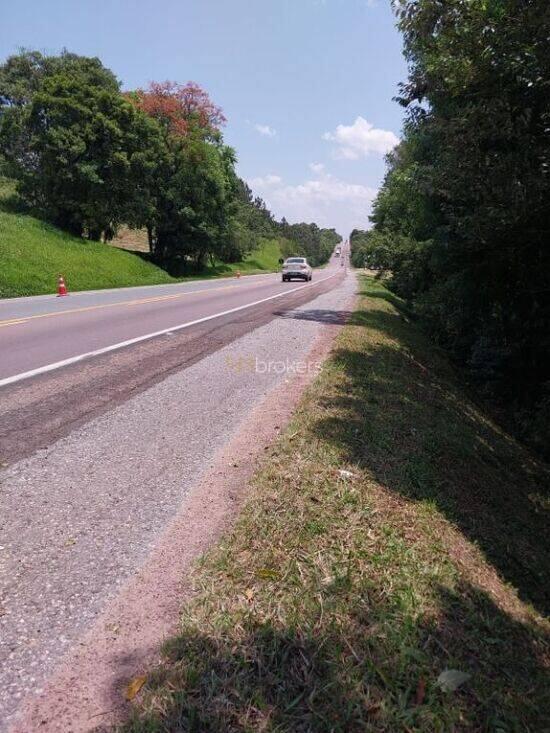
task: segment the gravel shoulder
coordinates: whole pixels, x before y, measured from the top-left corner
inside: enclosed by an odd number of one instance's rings
[[[249,495],[233,527],[210,549],[192,575],[197,594],[184,605],[176,634],[164,646],[160,665],[147,669],[146,681],[133,703],[131,716],[117,733],[171,733],[176,731],[353,733],[361,731],[462,731],[547,731],[550,718],[548,624],[540,614],[548,611],[550,602],[548,520],[543,505],[550,469],[515,441],[474,402],[461,376],[405,312],[406,305],[375,278],[362,276],[356,306],[318,377],[310,385],[250,485]]]
[[[316,366],[353,299],[355,280],[350,275],[343,285],[298,308],[300,318],[279,317],[95,419],[48,447],[2,472],[0,486],[2,604],[0,654],[7,662],[0,673],[0,718],[19,731],[88,730],[99,722],[95,717],[121,701],[120,686],[156,653],[160,640],[172,630],[181,597],[180,580],[189,564],[219,535],[238,507],[249,474],[297,400],[301,389],[316,372]],[[306,373],[292,374],[287,365],[303,361]],[[70,721],[78,709],[78,720]]]

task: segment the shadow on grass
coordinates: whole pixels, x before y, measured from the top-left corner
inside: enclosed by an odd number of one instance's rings
[[[253,269],[264,270],[265,266],[260,262],[258,260],[254,260],[248,259],[245,264],[247,270]]]
[[[251,613],[239,626],[219,635],[187,631],[166,645],[167,663],[148,679],[149,713],[137,712],[123,730],[129,733],[170,731],[230,733],[234,731],[335,732],[469,730],[540,731],[545,714],[540,705],[543,698],[544,666],[537,644],[529,629],[502,614],[488,596],[466,585],[452,593],[441,587],[438,601],[441,611],[437,618],[418,621],[403,616],[399,605],[386,597],[372,592],[363,579],[351,578],[347,587],[324,588],[318,614],[283,628],[257,621]],[[435,680],[444,669],[460,669],[472,675],[454,695],[442,691]],[[391,620],[400,633],[393,639],[381,622]],[[338,614],[344,604],[345,614]]]
[[[523,624],[499,608],[488,593],[464,581],[445,582],[437,568],[447,560],[432,549],[429,561],[408,552],[412,542],[398,552],[391,526],[372,524],[384,540],[370,545],[371,526],[368,511],[352,541],[330,517],[347,517],[351,498],[365,509],[368,497],[330,488],[331,506],[318,518],[309,516],[298,499],[293,506],[291,476],[302,491],[307,487],[285,469],[283,476],[276,470],[272,481],[283,481],[278,498],[266,503],[265,514],[288,500],[299,524],[328,537],[325,545],[300,539],[266,519],[252,523],[259,536],[255,545],[263,563],[270,547],[286,547],[280,579],[254,589],[248,603],[244,598],[253,576],[254,557],[239,560],[230,552],[205,579],[206,593],[184,618],[182,633],[166,645],[166,662],[148,678],[146,701],[124,728],[127,733],[177,732],[308,732],[319,733],[463,731],[539,732],[549,726],[550,706],[547,693],[547,644],[542,630],[526,620]],[[307,441],[334,444],[339,457],[375,476],[383,486],[411,501],[431,502],[480,547],[499,572],[539,609],[548,608],[548,547],[543,496],[549,471],[483,417],[462,394],[449,366],[435,355],[421,334],[396,313],[377,309],[372,300],[369,309],[335,316],[366,328],[365,339],[343,338],[331,361],[340,366],[320,394],[321,408],[308,412]],[[345,574],[322,577],[311,571],[315,556],[337,551],[346,557]],[[437,684],[438,675],[450,669],[463,671],[471,676],[455,693],[443,692]],[[333,312],[313,310],[285,315],[333,323]],[[316,507],[324,505],[315,493]]]
[[[240,265],[237,263],[228,264],[224,263],[216,263],[215,265],[207,264],[202,267],[197,267],[193,262],[180,259],[162,263],[157,260],[153,257],[152,260],[156,265],[165,269],[174,277],[188,278],[204,278],[226,276],[234,276],[238,270],[244,275],[253,274],[256,270],[260,273],[269,272],[260,262],[253,260],[249,260],[245,263]]]
[[[549,501],[550,471],[480,413],[458,388],[450,367],[436,357],[422,334],[397,314],[378,310],[355,313],[352,322],[389,337],[383,341],[372,340],[367,350],[357,351],[341,348],[333,356],[346,375],[338,394],[324,399],[325,416],[312,427],[318,437],[344,448],[345,459],[369,471],[382,485],[412,500],[430,500],[471,540],[476,543],[504,579],[515,586],[523,599],[546,615],[550,610],[550,564]]]
[[[372,342],[367,351],[336,350],[334,358],[346,375],[339,394],[323,400],[323,408],[334,416],[324,417],[312,427],[319,439],[330,440],[339,448],[344,448],[346,460],[370,471],[381,484],[413,500],[431,500],[470,539],[478,545],[503,578],[514,585],[522,597],[544,615],[550,614],[550,471],[483,415],[458,387],[450,366],[438,357],[421,332],[409,323],[407,310],[401,300],[387,290],[368,291],[372,300],[383,300],[398,308],[398,313],[374,308],[352,312],[315,309],[282,313],[280,317],[326,323],[362,326],[390,339],[382,343]]]
[[[389,303],[400,313],[405,315],[412,320],[416,320],[416,314],[408,307],[403,299],[396,295],[386,288],[385,288],[372,291],[368,294],[370,298],[383,300]]]

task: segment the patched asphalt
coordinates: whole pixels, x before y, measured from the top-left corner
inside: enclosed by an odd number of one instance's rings
[[[259,403],[266,393],[284,382],[288,369],[317,369],[317,365],[304,363],[304,358],[324,324],[339,321],[356,285],[351,274],[341,285],[288,312],[280,303],[281,313],[259,327],[251,323],[250,332],[174,373],[81,425],[62,438],[0,472],[0,657],[3,661],[0,677],[0,717],[5,728],[26,694],[38,691],[66,650],[78,639],[125,580],[139,567],[197,479],[209,467],[212,456],[236,430],[252,406]]]

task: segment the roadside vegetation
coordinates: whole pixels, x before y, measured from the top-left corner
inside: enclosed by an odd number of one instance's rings
[[[226,121],[222,111],[196,83],[152,82],[147,88],[123,92],[117,77],[96,58],[87,58],[65,51],[56,57],[26,50],[8,58],[0,67],[0,172],[16,183],[17,204],[21,212],[41,220],[82,241],[112,242],[120,230],[134,229],[145,233],[151,262],[173,277],[200,275],[220,271],[263,269],[262,258],[274,259],[261,249],[273,251],[278,242],[279,258],[288,253],[306,255],[314,266],[325,264],[340,236],[333,230],[321,230],[314,224],[291,224],[276,221],[266,205],[235,173],[236,152],[224,142],[222,129]],[[110,255],[112,267],[129,260],[117,255]],[[127,281],[125,272],[111,276],[113,280]],[[135,264],[152,275],[154,269]]]
[[[255,479],[253,493],[235,529],[203,559],[194,576],[196,595],[183,609],[179,635],[165,645],[163,664],[149,673],[130,720],[122,729],[127,733],[166,731],[342,731],[380,731],[395,732],[458,731],[539,732],[549,726],[550,702],[548,693],[549,627],[542,617],[550,608],[550,560],[548,526],[549,469],[503,431],[471,400],[450,364],[408,317],[404,302],[372,278],[362,278],[359,306],[338,338],[333,353]]]
[[[492,397],[508,415],[516,433],[550,458],[550,135],[550,56],[548,49],[550,18],[546,1],[406,0],[395,5],[409,67],[409,79],[401,85],[399,100],[407,112],[402,143],[389,155],[387,176],[374,205],[372,232],[355,232],[352,238],[353,260],[356,266],[375,265],[392,271],[391,287],[421,316],[436,342],[450,351],[486,395]]]
[[[177,282],[168,273],[134,254],[97,242],[85,242],[47,223],[24,213],[12,210],[13,182],[0,178],[0,297],[11,297],[55,293],[58,273],[63,273],[71,290],[81,290]]]
[[[260,238],[256,249],[245,256],[244,260],[232,263],[219,262],[207,263],[200,273],[186,278],[174,278],[147,257],[100,242],[84,241],[17,209],[13,180],[0,178],[0,297],[12,297],[45,294],[55,292],[57,275],[62,272],[69,287],[72,291],[173,283],[196,277],[204,278],[230,276],[238,271],[243,274],[251,274],[277,271],[282,253],[282,239]]]

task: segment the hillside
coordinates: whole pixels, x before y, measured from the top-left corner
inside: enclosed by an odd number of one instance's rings
[[[12,181],[0,178],[0,297],[11,297],[44,294],[55,291],[57,274],[62,273],[72,291],[169,283],[178,281],[163,270],[131,252],[102,243],[85,241],[67,234],[54,227],[31,216],[16,212],[8,203],[13,191]],[[220,264],[213,268],[208,268],[199,277],[229,276],[238,270],[245,274],[277,270],[280,248],[277,240],[262,240],[259,248],[246,257],[244,261],[231,264]]]

